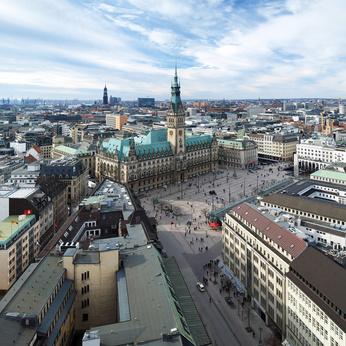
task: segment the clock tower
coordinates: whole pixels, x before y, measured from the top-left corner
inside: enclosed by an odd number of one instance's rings
[[[185,113],[180,96],[180,86],[177,73],[177,69],[175,66],[175,75],[171,85],[171,108],[167,115],[166,119],[167,133],[167,139],[171,146],[174,154],[181,154],[181,155],[185,153]]]

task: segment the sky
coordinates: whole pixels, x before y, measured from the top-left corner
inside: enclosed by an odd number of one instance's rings
[[[219,99],[321,97],[346,98],[346,0],[114,0],[0,0],[0,97],[12,98],[101,99],[104,85],[107,84],[109,95],[129,100],[139,97],[154,97],[159,100],[168,99],[175,61],[177,62],[183,98]]]

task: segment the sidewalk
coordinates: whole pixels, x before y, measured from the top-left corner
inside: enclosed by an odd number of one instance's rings
[[[281,341],[275,337],[273,332],[265,323],[251,306],[251,302],[247,301],[242,294],[240,294],[233,284],[228,291],[226,285],[226,279],[221,273],[216,265],[211,265],[210,267],[204,266],[204,277],[208,279],[208,284],[206,285],[208,294],[211,299],[211,303],[217,305],[223,315],[234,323],[237,319],[237,324],[241,326],[250,335],[251,335],[254,341],[254,345],[262,345],[275,344],[280,345]],[[226,303],[225,297],[229,302],[231,303]]]

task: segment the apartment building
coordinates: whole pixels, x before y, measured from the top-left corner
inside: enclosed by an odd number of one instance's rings
[[[269,214],[264,214],[253,206],[243,202],[229,211],[224,218],[222,234],[222,256],[224,263],[229,269],[232,276],[243,289],[248,297],[251,297],[252,305],[264,321],[268,324],[274,323],[283,335],[285,335],[285,276],[289,269],[290,263],[304,251],[307,246],[306,242],[292,233],[282,224],[274,221]]]
[[[259,158],[260,158],[278,161],[293,161],[293,157],[296,150],[296,146],[299,142],[298,136],[295,134],[283,134],[269,133],[271,134],[263,133],[251,133],[247,136],[256,143],[258,148],[258,154]]]
[[[329,165],[342,163],[346,164],[346,146],[337,146],[335,142],[332,138],[324,137],[319,137],[321,138],[302,140],[297,146],[297,150],[294,159],[294,163],[296,175],[299,174],[299,171],[309,172],[313,172],[317,170],[322,169]]]
[[[39,223],[34,215],[27,215],[15,216],[11,215],[3,219],[0,223],[0,291],[7,291],[35,258],[38,254],[39,250],[40,228]]]
[[[254,141],[246,140],[232,140],[218,139],[218,161],[220,166],[227,167],[239,167],[245,169],[257,166],[258,162],[258,158],[257,145]]]
[[[318,250],[312,247],[308,247],[302,254],[291,263],[289,272],[286,277],[286,300],[287,304],[286,315],[286,339],[283,345],[296,346],[320,346],[324,345],[333,346],[346,346],[346,301],[345,297],[346,287],[346,269]]]
[[[59,257],[51,256],[47,256],[41,262],[31,264],[29,267],[7,293],[0,302],[0,324],[1,346],[22,345],[49,345],[64,346],[70,344],[74,329],[74,306],[75,290],[72,281],[66,278],[65,274],[65,270],[62,265]]]

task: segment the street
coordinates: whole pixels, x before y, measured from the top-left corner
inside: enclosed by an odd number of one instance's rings
[[[212,268],[206,271],[206,265],[221,255],[221,231],[211,230],[207,220],[207,213],[218,208],[222,208],[230,202],[235,201],[245,196],[251,196],[261,189],[285,178],[287,174],[282,170],[278,171],[278,164],[273,164],[252,173],[238,169],[235,175],[233,168],[229,170],[218,170],[217,174],[211,173],[191,180],[180,185],[150,191],[145,197],[141,198],[141,203],[149,215],[156,217],[158,224],[158,236],[168,256],[175,256],[203,322],[214,345],[222,346],[237,345],[259,345],[272,336],[272,332],[242,298],[237,296],[235,288],[226,293],[222,288],[222,279],[216,269]],[[195,285],[197,281],[203,282],[203,278],[207,278],[206,292],[200,292]],[[228,295],[232,297],[233,307],[226,303],[225,299]],[[249,321],[252,331],[248,332],[245,328],[249,325]]]

